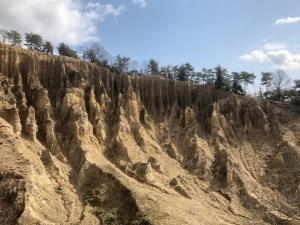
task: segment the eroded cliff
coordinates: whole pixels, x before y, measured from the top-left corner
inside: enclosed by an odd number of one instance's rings
[[[0,224],[180,224],[296,224],[299,220],[300,196],[300,116],[299,109],[288,106],[220,92],[211,87],[169,80],[154,76],[115,76],[105,69],[84,61],[65,57],[43,55],[23,49],[0,45]]]

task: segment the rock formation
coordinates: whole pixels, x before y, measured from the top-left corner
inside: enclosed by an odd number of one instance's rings
[[[287,105],[238,96],[216,90],[212,87],[165,79],[157,76],[117,76],[91,63],[67,57],[51,56],[0,44],[0,224],[78,224],[82,225],[95,224],[175,224],[298,224],[300,216],[300,109]]]

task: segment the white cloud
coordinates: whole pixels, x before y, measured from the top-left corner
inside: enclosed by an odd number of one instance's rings
[[[106,17],[110,16],[117,17],[124,11],[124,6],[115,7],[110,4],[90,3],[83,5],[81,0],[18,0],[14,0],[12,1],[0,1],[0,28],[8,29],[14,29],[18,31],[22,34],[25,32],[32,32],[40,34],[45,40],[49,40],[55,43],[60,42],[65,42],[68,44],[79,44],[90,41],[94,41],[100,38],[96,35],[98,28],[98,23],[104,21]]]
[[[143,8],[146,7],[146,0],[132,0],[133,3],[138,5]]]
[[[248,61],[261,62],[259,63],[267,62],[269,59],[268,58],[264,52],[259,50],[255,50],[253,51],[249,54],[245,54],[245,55],[239,57],[240,60]]]
[[[282,43],[274,42],[269,42],[271,43],[267,43],[264,45],[264,49],[270,50],[274,50],[285,49],[286,47],[286,45]]]
[[[291,54],[289,51],[285,50],[281,50],[277,51],[271,51],[267,53],[268,58],[276,65],[280,68],[283,69],[297,70],[300,69],[300,55],[298,54]]]
[[[265,52],[259,50],[255,50],[250,53],[251,54],[246,54],[242,56],[239,57],[240,60],[258,62],[262,63],[269,62],[273,63],[276,67],[283,69],[294,70],[299,70],[300,68],[300,54],[293,54],[286,50],[269,51]]]
[[[275,25],[281,24],[285,24],[290,23],[298,22],[300,21],[300,17],[289,17],[285,18],[279,19],[275,22]]]

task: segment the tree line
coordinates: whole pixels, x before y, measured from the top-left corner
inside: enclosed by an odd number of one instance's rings
[[[148,75],[153,75],[162,76],[169,79],[191,82],[195,82],[200,84],[214,86],[218,89],[220,89],[237,94],[245,95],[249,84],[253,84],[256,77],[253,73],[249,73],[244,71],[240,72],[232,72],[230,75],[225,68],[218,66],[216,68],[210,69],[203,68],[200,72],[195,71],[194,67],[188,62],[173,66],[171,65],[163,66],[159,66],[159,62],[154,59],[151,59],[146,62],[139,69],[139,62],[132,60],[128,57],[117,55],[115,58],[111,59],[108,53],[103,46],[98,43],[94,43],[89,47],[82,49],[82,58],[85,60],[107,68],[113,73],[117,74],[139,75],[145,74]]]
[[[34,33],[30,32],[32,33],[25,33],[25,41],[24,45],[30,50],[32,50],[40,53],[49,54],[53,54],[54,49],[53,44],[49,41],[43,39],[41,35]],[[21,47],[22,47],[23,41],[21,34],[17,31],[16,30],[12,30],[8,31],[4,29],[0,29],[0,43],[8,44],[12,46]],[[58,51],[60,55],[70,56],[71,57],[78,58],[77,52],[73,50],[66,44],[62,42],[58,44],[57,51]]]
[[[281,101],[290,102],[293,104],[300,105],[300,79],[295,79],[292,83],[290,78],[287,73],[283,70],[282,69],[278,69],[274,72],[261,72],[261,85],[264,86],[264,92],[262,88],[261,87],[257,97],[270,100]]]
[[[113,73],[118,75],[125,74],[135,76],[144,74],[162,76],[169,79],[198,83],[204,85],[209,85],[225,91],[241,95],[246,95],[249,85],[254,83],[256,76],[252,73],[244,71],[228,73],[227,69],[224,68],[219,65],[215,68],[209,69],[204,68],[200,71],[195,71],[194,67],[188,62],[173,66],[172,65],[160,66],[158,61],[151,59],[141,65],[138,61],[130,59],[129,57],[119,55],[112,57],[100,43],[92,43],[89,47],[81,48],[82,59],[91,62],[108,69]],[[264,92],[261,87],[259,93],[255,94],[257,97],[271,100],[282,101],[288,101],[300,105],[300,80],[295,80],[293,88],[287,88],[290,83],[288,75],[282,70],[279,69],[274,72],[261,72],[261,85],[265,87]],[[46,54],[53,54],[54,48],[52,43],[43,39],[41,35],[33,33],[25,33],[25,41],[24,45],[31,50]],[[23,40],[21,34],[15,30],[8,31],[0,28],[0,42],[18,47],[22,47]],[[66,43],[63,42],[58,44],[57,51],[60,55],[79,58],[77,52],[69,47]]]

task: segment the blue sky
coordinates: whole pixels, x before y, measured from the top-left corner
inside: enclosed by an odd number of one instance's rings
[[[256,50],[263,51],[264,55],[271,51],[287,50],[290,54],[298,54],[300,45],[299,35],[300,31],[300,22],[274,25],[278,19],[299,16],[300,1],[284,1],[232,0],[228,1],[170,0],[148,0],[146,7],[142,8],[132,5],[128,5],[123,13],[115,20],[111,20],[101,24],[100,35],[102,44],[114,55],[118,54],[125,55],[140,61],[155,57],[162,65],[169,64],[179,64],[183,62],[189,62],[194,65],[197,70],[201,70],[203,67],[212,68],[219,64],[225,67],[230,71],[239,71],[244,70],[258,74],[262,71],[273,70],[280,66],[267,59],[262,62],[241,57]],[[282,67],[293,75],[298,74],[300,67],[288,71],[290,67]],[[115,1],[116,4],[121,1]]]
[[[231,71],[243,71],[252,72],[259,76],[260,71],[273,71],[277,68],[283,68],[293,79],[300,78],[300,0],[294,0],[188,0],[113,0],[109,1],[89,0],[20,0],[8,1],[0,0],[0,28],[9,29],[15,29],[21,32],[36,32],[41,34],[44,38],[56,43],[64,41],[77,50],[81,46],[87,46],[92,42],[99,41],[113,56],[120,54],[142,62],[154,58],[162,65],[175,65],[186,62],[190,62],[198,72],[203,68],[213,68],[219,64]]]

